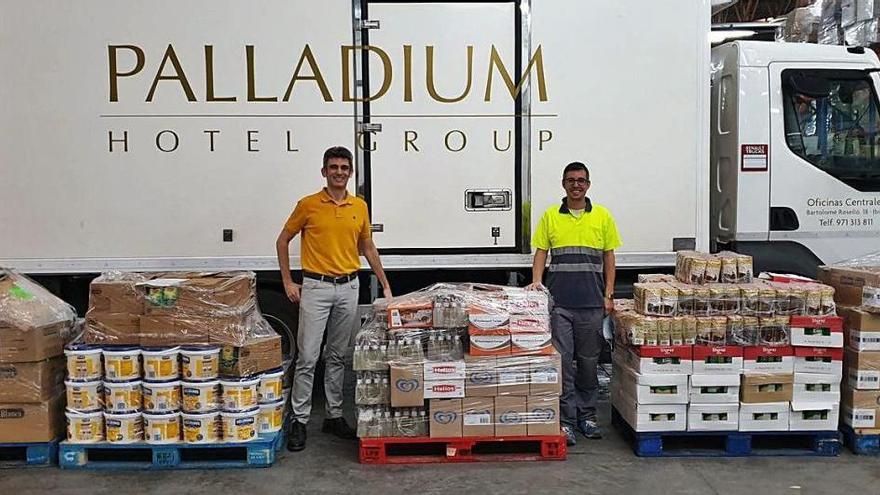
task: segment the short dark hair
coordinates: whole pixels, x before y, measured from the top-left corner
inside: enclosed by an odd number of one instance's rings
[[[590,175],[588,169],[584,163],[575,161],[568,164],[565,168],[563,172],[563,178],[567,173],[577,171],[581,171],[585,172],[587,181],[591,180],[590,179]]]
[[[335,146],[330,148],[329,148],[324,152],[323,159],[323,168],[326,168],[330,159],[333,158],[343,158],[348,160],[350,166],[353,166],[353,156],[350,150],[343,146]]]

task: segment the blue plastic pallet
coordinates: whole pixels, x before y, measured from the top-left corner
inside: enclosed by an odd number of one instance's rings
[[[31,443],[0,443],[0,468],[43,467],[56,464],[60,438],[51,442]]]
[[[880,434],[859,435],[848,425],[841,425],[840,429],[843,435],[845,444],[853,453],[861,455],[880,455]]]
[[[841,448],[840,434],[836,431],[806,432],[799,431],[753,432],[726,431],[722,432],[685,431],[673,432],[636,432],[616,410],[612,407],[612,422],[631,444],[636,455],[642,457],[739,457],[762,456],[838,456]]]
[[[110,443],[80,444],[61,442],[58,463],[62,469],[119,470],[212,469],[245,468],[262,468],[269,467],[275,462],[276,454],[282,447],[284,435],[282,431],[269,436],[262,436],[257,440],[241,443],[225,443],[202,445],[187,444],[153,445],[143,443],[122,445]]]

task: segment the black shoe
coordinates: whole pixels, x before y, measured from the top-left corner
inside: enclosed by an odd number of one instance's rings
[[[330,433],[341,439],[357,439],[356,431],[348,425],[344,418],[340,417],[336,418],[325,419],[321,431],[325,433]]]
[[[287,449],[292,452],[295,452],[304,450],[306,446],[306,425],[295,420],[292,421],[288,435],[287,444]]]

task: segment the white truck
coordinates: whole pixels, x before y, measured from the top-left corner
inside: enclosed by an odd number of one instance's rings
[[[42,276],[81,307],[89,275],[103,270],[248,269],[260,272],[262,309],[279,323],[295,325],[294,313],[277,284],[274,239],[298,198],[321,188],[321,154],[331,145],[346,145],[357,154],[352,189],[370,204],[374,235],[398,293],[467,270],[467,276],[506,282],[527,274],[531,261],[530,233],[542,211],[561,200],[561,169],[571,161],[585,161],[592,174],[591,198],[612,210],[625,243],[617,262],[622,269],[672,266],[676,249],[709,249],[717,240],[746,250],[756,240],[772,251],[781,240],[800,242],[825,262],[850,256],[843,243],[828,251],[829,238],[792,237],[798,230],[772,230],[771,207],[800,207],[799,198],[832,199],[852,187],[808,163],[776,158],[785,144],[775,107],[780,85],[766,56],[764,82],[753,90],[754,70],[738,67],[744,56],[724,63],[737,85],[724,87],[738,108],[731,124],[741,131],[716,136],[710,119],[710,16],[714,2],[707,0],[509,0],[465,2],[343,0],[238,2],[233,0],[129,1],[0,0],[4,14],[0,19],[0,127],[0,264]],[[820,50],[825,64],[876,64],[876,58],[810,46],[797,64],[809,69],[809,50]],[[754,170],[766,145],[767,168],[799,179],[790,201],[782,184]],[[731,142],[713,148],[726,163],[710,188],[710,134]],[[877,229],[840,225],[832,231],[876,237]],[[779,45],[768,54],[783,60],[794,45]],[[814,235],[818,230],[805,215],[799,224]],[[752,115],[770,120],[766,127],[753,126]],[[294,245],[292,266],[298,266],[298,247]]]

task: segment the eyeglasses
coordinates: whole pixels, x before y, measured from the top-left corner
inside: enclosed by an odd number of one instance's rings
[[[587,184],[589,181],[585,178],[566,178],[563,182],[567,185],[575,185],[573,184],[583,185]]]

